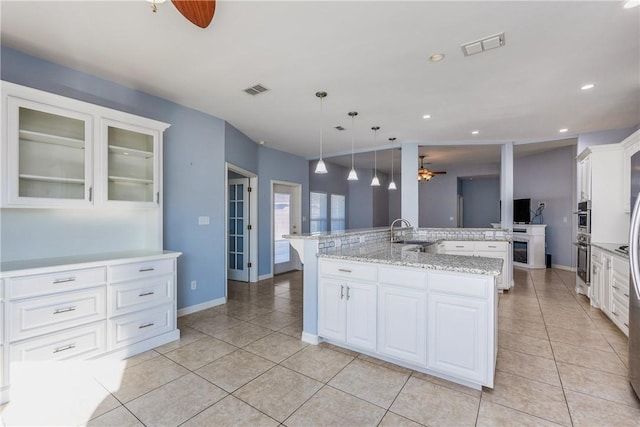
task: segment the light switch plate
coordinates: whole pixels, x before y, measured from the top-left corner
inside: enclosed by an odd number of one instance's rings
[[[198,225],[209,225],[210,223],[210,217],[208,216],[199,216],[198,219]]]

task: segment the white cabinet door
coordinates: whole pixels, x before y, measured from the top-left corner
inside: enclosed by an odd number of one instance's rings
[[[640,130],[635,132],[623,141],[621,143],[624,149],[623,156],[623,199],[622,197],[623,205],[623,209],[625,213],[630,213],[631,209],[630,202],[631,172],[631,157],[640,150]]]
[[[380,286],[378,290],[378,352],[391,357],[422,366],[426,366],[426,291],[406,289],[390,286]]]
[[[436,293],[429,293],[428,300],[428,344],[428,368],[438,372],[485,384],[488,380],[489,364],[489,348],[490,332],[487,328],[488,322],[488,307],[486,301]]]
[[[346,342],[360,348],[368,350],[376,350],[377,301],[377,285],[352,282],[348,282],[346,287],[347,313]]]
[[[318,333],[321,337],[338,340],[343,342],[346,341],[346,316],[345,281],[330,278],[321,277],[319,282],[318,291]]]
[[[603,281],[603,273],[602,254],[599,250],[592,249],[591,258],[591,264],[590,291],[590,305],[600,309]]]
[[[7,173],[3,204],[7,206],[32,206],[67,207],[90,206],[93,200],[93,138],[92,117],[88,114],[9,96],[7,100]]]
[[[580,178],[580,184],[579,193],[580,201],[584,201],[591,200],[591,175],[592,177],[591,168],[591,158],[589,154],[588,156],[581,160],[579,164]]]
[[[160,204],[159,181],[160,174],[159,153],[159,144],[161,133],[157,130],[106,119],[102,119],[103,158],[106,162],[103,166],[103,177],[102,184],[106,186],[103,190],[103,198],[108,203],[115,203],[124,205],[156,207]]]
[[[611,292],[612,260],[611,256],[607,254],[603,254],[602,259],[602,267],[600,293],[600,307],[603,312],[609,316],[611,315],[611,302],[612,296]]]

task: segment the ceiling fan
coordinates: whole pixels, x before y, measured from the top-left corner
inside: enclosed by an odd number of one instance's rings
[[[182,15],[195,25],[201,28],[206,28],[211,22],[215,12],[216,0],[171,0],[173,4]],[[165,2],[167,0],[149,0],[152,4],[152,11],[157,12],[157,5]]]
[[[431,180],[435,175],[444,174],[446,174],[446,171],[431,171],[425,168],[424,165],[424,158],[427,156],[422,155],[420,157],[419,155],[420,161],[420,167],[418,173],[418,181],[421,182],[427,182]]]

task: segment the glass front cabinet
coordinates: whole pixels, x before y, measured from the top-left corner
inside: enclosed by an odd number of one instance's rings
[[[130,203],[150,205],[159,205],[159,177],[158,148],[160,133],[155,130],[104,119],[102,128],[103,138],[108,143],[103,148],[106,161],[104,169],[105,175],[103,181],[107,183],[106,198],[107,203]]]
[[[18,98],[8,97],[8,124],[7,171],[9,175],[6,188],[8,203],[18,205],[47,205],[51,204],[72,206],[89,205],[93,202],[93,150],[92,117],[83,113],[42,104]]]
[[[21,86],[2,82],[3,106],[6,112],[3,116],[2,152],[2,207],[31,207],[50,208],[110,206],[157,208],[161,206],[162,172],[162,135],[168,124]]]

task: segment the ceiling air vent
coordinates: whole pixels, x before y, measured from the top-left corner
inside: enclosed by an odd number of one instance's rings
[[[340,125],[337,125],[333,126],[333,128],[339,131],[343,131],[346,129],[342,126]]]
[[[479,53],[496,48],[500,47],[505,45],[505,36],[503,32],[499,34],[493,35],[476,41],[465,44],[461,46],[463,52],[465,56],[468,56]]]
[[[245,92],[251,95],[255,95],[268,91],[268,88],[267,88],[260,84],[257,84],[253,86],[245,89],[244,90]]]

